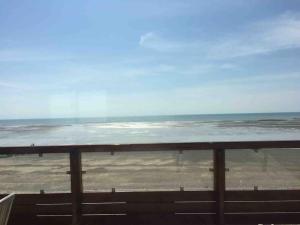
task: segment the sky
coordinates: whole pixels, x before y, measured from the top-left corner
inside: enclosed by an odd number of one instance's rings
[[[90,0],[53,0],[49,1],[25,0],[0,0],[0,119],[79,117],[96,117],[150,115],[273,112],[300,112],[300,1],[296,0],[212,0],[208,1],[190,0],[112,0],[108,1]]]

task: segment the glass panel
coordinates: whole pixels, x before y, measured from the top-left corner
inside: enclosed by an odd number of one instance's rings
[[[299,161],[300,157],[300,151],[295,149],[268,149],[263,150],[226,150],[226,167],[230,169],[226,174],[226,181],[227,189],[256,189],[260,190],[267,189],[300,189],[300,165]]]
[[[83,170],[87,172],[83,177],[84,191],[111,191],[113,187],[117,191],[139,191],[178,190],[182,187],[186,190],[190,190],[213,189],[213,174],[209,171],[212,166],[212,151],[185,151],[181,153],[175,151],[173,152],[132,152],[116,153],[113,155],[106,153],[86,153],[82,155],[83,163]]]
[[[46,193],[53,192],[70,192],[70,175],[66,174],[69,169],[69,154],[44,154],[41,158],[37,155],[13,155],[15,156],[0,155],[0,193],[9,193],[13,192],[18,193],[38,193],[43,189]]]

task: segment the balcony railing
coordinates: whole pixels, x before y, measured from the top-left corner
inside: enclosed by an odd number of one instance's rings
[[[13,193],[1,199],[0,200],[0,225],[7,225],[10,214],[11,209],[14,199],[14,195]]]
[[[283,224],[300,223],[300,190],[226,190],[226,175],[225,158],[226,150],[238,150],[242,152],[246,149],[263,149],[271,151],[275,149],[300,149],[300,141],[254,141],[250,142],[222,142],[188,143],[138,144],[114,145],[89,145],[55,146],[5,147],[0,147],[0,154],[11,155],[69,153],[71,189],[70,193],[17,194],[9,225],[29,224],[34,225],[55,225],[120,224],[142,225],[147,224],[179,224],[183,225],[194,224],[248,224],[279,223]],[[213,169],[212,167],[214,186],[212,191],[187,191],[183,189],[179,191],[150,191],[142,192],[138,191],[122,192],[115,191],[87,193],[83,192],[82,165],[81,154],[89,152],[106,152],[113,153],[117,152],[166,151],[203,151],[206,150],[213,151]]]

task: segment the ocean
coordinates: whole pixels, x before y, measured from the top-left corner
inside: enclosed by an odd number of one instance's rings
[[[271,140],[300,140],[300,113],[252,113],[250,114],[228,114],[206,115],[180,115],[158,116],[119,117],[87,118],[33,119],[11,120],[0,120],[0,146],[15,146],[42,145],[95,144],[111,144],[134,143],[154,143],[177,142],[195,142],[218,141]]]

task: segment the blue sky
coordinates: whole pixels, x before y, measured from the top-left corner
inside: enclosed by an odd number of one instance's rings
[[[300,2],[296,0],[267,0],[263,1],[225,0],[195,1],[169,0],[118,0],[103,1],[93,0],[54,0],[48,1],[26,0],[0,0],[0,118],[26,118],[114,116],[172,114],[189,114],[300,111]]]

